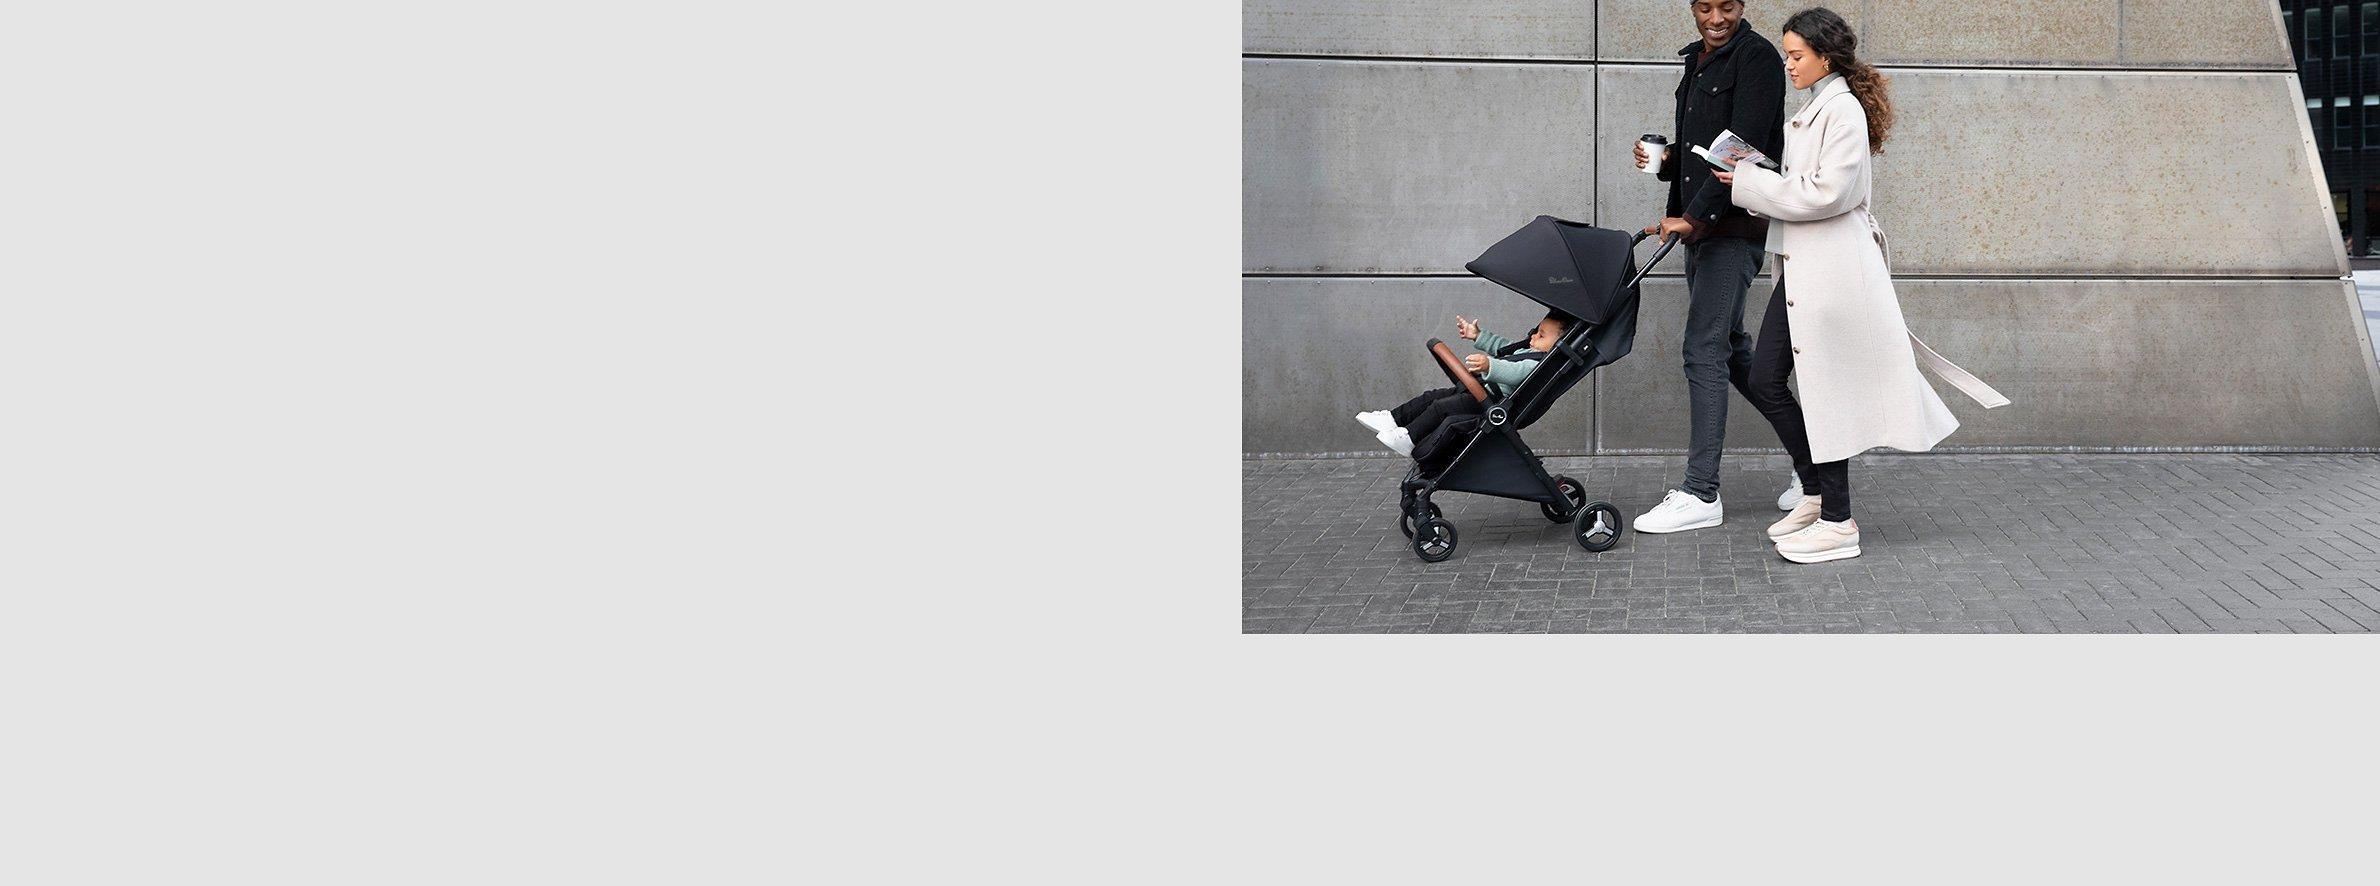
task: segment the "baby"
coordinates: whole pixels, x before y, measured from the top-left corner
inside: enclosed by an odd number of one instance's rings
[[[1445,419],[1459,415],[1480,415],[1485,407],[1463,388],[1458,386],[1428,391],[1391,410],[1358,412],[1357,421],[1376,432],[1380,442],[1401,454],[1411,456],[1419,449],[1427,456],[1453,436],[1468,430],[1451,426]],[[1573,320],[1561,312],[1551,312],[1539,322],[1525,343],[1480,330],[1476,321],[1456,316],[1458,336],[1473,341],[1480,352],[1464,356],[1464,366],[1482,379],[1496,397],[1509,397],[1512,391],[1549,352]]]

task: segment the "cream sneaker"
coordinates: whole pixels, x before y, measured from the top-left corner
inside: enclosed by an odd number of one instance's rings
[[[1855,520],[1838,523],[1818,519],[1798,532],[1776,542],[1776,551],[1787,560],[1798,563],[1816,563],[1857,557],[1860,553],[1858,532]]]
[[[1781,541],[1787,537],[1799,532],[1819,519],[1821,511],[1821,498],[1817,496],[1807,496],[1794,507],[1788,515],[1768,528],[1768,537],[1774,542]]]
[[[1383,433],[1398,427],[1393,420],[1392,412],[1388,410],[1376,410],[1378,411],[1359,412],[1355,416],[1359,423],[1372,430],[1375,434]]]
[[[1722,498],[1706,503],[1693,495],[1678,489],[1670,489],[1658,505],[1635,518],[1631,526],[1640,533],[1666,533],[1718,526],[1723,522]]]

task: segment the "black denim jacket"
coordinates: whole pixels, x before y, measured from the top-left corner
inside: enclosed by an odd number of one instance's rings
[[[1710,175],[1717,170],[1688,147],[1709,146],[1722,130],[1732,131],[1777,161],[1782,159],[1785,77],[1781,55],[1770,41],[1755,32],[1748,19],[1740,21],[1735,34],[1706,61],[1699,58],[1703,46],[1700,40],[1681,49],[1683,73],[1675,94],[1674,140],[1657,178],[1670,184],[1664,215],[1691,219],[1697,227],[1693,240],[1719,236],[1741,237],[1764,243],[1768,223],[1731,204],[1729,187]]]

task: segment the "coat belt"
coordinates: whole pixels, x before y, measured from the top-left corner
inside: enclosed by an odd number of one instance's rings
[[[1918,363],[1988,409],[2008,405],[2010,401],[2002,394],[1972,374],[1945,358],[1904,327]],[[1859,208],[1881,252],[1889,272],[1890,266],[1890,251],[1888,238],[1864,201]]]

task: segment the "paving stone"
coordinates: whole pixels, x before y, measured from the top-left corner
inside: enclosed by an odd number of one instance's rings
[[[1781,454],[1730,453],[1721,478],[1734,495],[1722,527],[1664,535],[1625,534],[1615,550],[1598,555],[1577,548],[1567,527],[1544,521],[1534,504],[1452,492],[1434,498],[1461,535],[1450,561],[1423,564],[1396,529],[1397,486],[1407,463],[1395,458],[1243,460],[1242,629],[1245,633],[1620,632],[2368,633],[2380,629],[2380,455],[2106,454],[1904,455],[1879,452],[1862,456],[1855,472],[1862,557],[1803,566],[1779,558],[1761,531],[1778,516],[1768,497],[1739,490],[1774,490],[1788,470]],[[1659,498],[1683,466],[1677,455],[1549,458],[1549,470],[1575,476],[1630,517]]]

